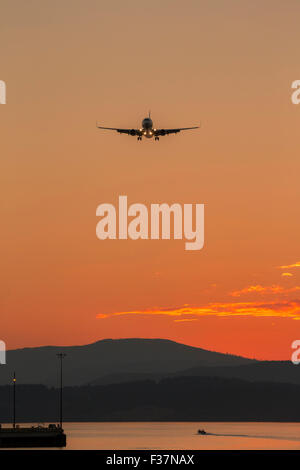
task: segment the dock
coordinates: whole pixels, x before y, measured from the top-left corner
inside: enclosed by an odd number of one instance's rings
[[[12,426],[3,427],[0,423],[0,448],[42,448],[54,447],[59,448],[66,447],[66,435],[63,429],[63,371],[62,362],[66,355],[63,353],[56,354],[60,360],[61,369],[60,378],[60,409],[59,424],[38,425],[29,427],[22,427],[18,424],[16,424],[16,373],[13,374],[13,417]]]
[[[66,435],[60,426],[53,424],[49,424],[48,426],[16,427],[15,428],[5,427],[0,427],[0,448],[7,448],[46,447],[66,447]]]

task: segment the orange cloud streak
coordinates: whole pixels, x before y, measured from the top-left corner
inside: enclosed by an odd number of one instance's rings
[[[290,318],[296,320],[300,320],[300,303],[299,299],[294,301],[272,302],[255,302],[211,303],[206,306],[200,307],[194,307],[190,306],[166,308],[158,308],[142,310],[122,311],[109,314],[99,313],[96,318],[104,319],[110,317],[124,315],[153,316],[164,315],[162,316],[180,317],[173,320],[175,321],[190,320],[205,316],[218,316],[227,317],[239,316],[262,317],[273,317]]]
[[[236,297],[238,297],[244,294],[256,292],[254,293],[278,294],[286,294],[298,291],[300,290],[300,286],[295,286],[290,288],[286,288],[278,285],[267,286],[257,285],[252,285],[254,286],[249,286],[240,290],[235,291],[231,292],[231,296]]]
[[[293,264],[280,266],[278,267],[281,269],[288,269],[298,267],[300,267],[300,261],[297,262]]]

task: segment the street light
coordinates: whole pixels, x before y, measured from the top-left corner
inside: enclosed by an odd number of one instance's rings
[[[63,414],[62,410],[63,398],[63,360],[66,356],[66,354],[64,353],[58,353],[57,356],[60,360],[60,366],[61,364],[60,371],[60,428],[62,429]]]
[[[16,424],[16,374],[14,371],[13,380],[13,427],[15,430]]]

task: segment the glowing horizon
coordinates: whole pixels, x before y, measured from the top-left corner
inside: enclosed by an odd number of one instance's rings
[[[300,226],[298,203],[300,197],[299,122],[300,105],[291,103],[291,83],[298,78],[298,45],[300,4],[289,8],[281,2],[241,3],[232,0],[203,2],[191,1],[188,8],[178,0],[172,1],[172,16],[169,5],[153,0],[147,7],[136,0],[129,4],[119,1],[100,4],[94,0],[55,2],[18,2],[18,9],[7,1],[1,9],[1,77],[7,85],[7,103],[0,107],[1,143],[1,286],[0,291],[1,339],[9,349],[50,344],[86,344],[102,338],[127,337],[159,337],[222,352],[267,359],[290,359],[291,343],[298,338],[300,286],[299,238]],[[121,194],[148,207],[153,203],[205,204],[205,242],[202,250],[186,251],[181,240],[98,240],[95,234],[97,206],[104,201],[116,205]],[[137,142],[136,137],[99,132],[94,123],[136,129],[150,108],[156,128],[178,128],[202,121],[199,131]]]

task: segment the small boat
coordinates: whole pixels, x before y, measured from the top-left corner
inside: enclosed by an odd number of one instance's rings
[[[207,434],[205,430],[203,429],[198,429],[197,433],[201,435],[206,435]]]

